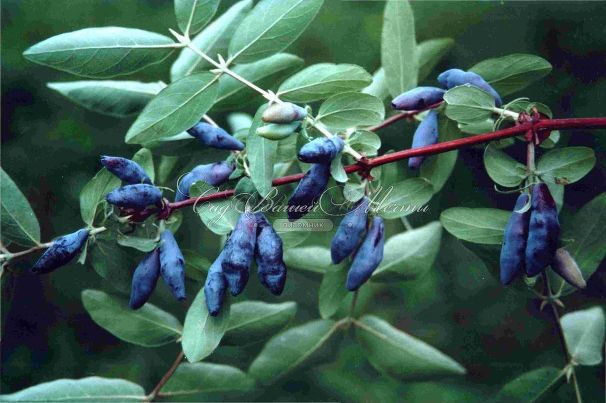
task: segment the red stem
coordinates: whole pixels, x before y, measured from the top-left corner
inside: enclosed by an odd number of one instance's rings
[[[606,128],[606,118],[570,118],[568,119],[547,119],[520,124],[510,128],[439,143],[433,145],[400,151],[387,154],[371,159],[364,159],[345,167],[345,172],[349,174],[361,171],[367,171],[372,168],[416,156],[424,156],[442,153],[478,144],[516,136],[531,131],[585,128]],[[169,211],[209,201],[228,198],[234,195],[234,190],[230,189],[215,193],[168,204]],[[422,111],[408,111],[389,118],[380,124],[369,128],[368,130],[375,131],[388,126],[402,119],[413,116]],[[276,186],[297,182],[303,177],[305,173],[300,173],[273,179],[272,184]],[[153,208],[144,210],[132,217],[138,221],[142,220],[158,212],[158,209]]]

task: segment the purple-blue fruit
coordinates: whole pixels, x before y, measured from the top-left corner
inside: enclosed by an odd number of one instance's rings
[[[227,282],[222,271],[222,264],[225,252],[223,250],[210,267],[206,280],[204,288],[205,299],[208,311],[211,316],[216,316],[219,314],[225,298],[225,294],[227,286]]]
[[[353,253],[360,242],[366,230],[367,220],[367,210],[371,201],[365,195],[361,200],[357,202],[349,212],[345,216],[341,222],[331,242],[331,259],[334,264],[338,264],[345,258]]]
[[[257,225],[257,221],[255,215],[250,212],[241,214],[235,227],[225,245],[224,250],[225,253],[222,264],[222,269],[230,289],[231,295],[236,296],[242,292],[248,281],[250,268],[254,255],[256,241]]]
[[[180,301],[186,299],[185,284],[185,263],[184,258],[174,237],[173,233],[169,229],[162,232],[160,239],[160,272],[164,282],[168,285],[176,299]]]
[[[101,156],[101,163],[106,169],[126,183],[133,184],[145,183],[146,184],[152,184],[151,180],[143,168],[137,162],[121,157]]]
[[[346,280],[346,288],[350,291],[355,291],[370,278],[375,269],[379,266],[383,258],[384,240],[384,223],[382,217],[374,217],[371,225],[364,240],[355,255]]]
[[[412,148],[417,148],[426,146],[436,144],[438,140],[438,112],[434,110],[431,110],[419,125],[416,130],[413,136]],[[408,165],[410,169],[418,169],[421,165],[425,158],[425,156],[415,156],[408,159]]]
[[[228,180],[235,168],[234,164],[223,161],[215,163],[202,165],[197,166],[179,180],[175,197],[175,202],[181,201],[189,198],[190,192],[189,193],[190,188],[195,182],[202,181],[212,186],[218,186]]]
[[[546,184],[540,183],[533,186],[532,192],[531,209],[529,229],[525,258],[525,263],[526,273],[530,276],[534,276],[540,273],[545,267],[553,262],[558,244],[560,233],[560,225],[558,219],[558,214],[555,202]]]
[[[439,83],[448,89],[462,85],[469,84],[485,91],[492,95],[495,100],[496,106],[500,107],[502,103],[500,96],[493,87],[489,84],[478,74],[471,72],[467,72],[460,69],[449,69],[438,76]]]
[[[550,267],[567,282],[575,287],[582,289],[586,288],[586,283],[583,277],[583,275],[575,260],[565,248],[560,248],[556,250],[554,259]]]
[[[343,150],[345,143],[339,136],[335,135],[329,138],[324,137],[315,139],[301,147],[298,154],[299,161],[300,160],[307,163],[321,163],[330,164],[333,159]]]
[[[312,166],[300,181],[288,202],[288,209],[287,213],[289,221],[295,221],[311,211],[315,204],[326,189],[329,180],[330,172],[330,164],[312,164]]]
[[[141,210],[150,205],[161,206],[162,194],[158,188],[152,185],[144,184],[136,184],[134,185],[127,185],[114,190],[106,195],[106,200],[111,204],[124,208],[131,208],[137,210]]]
[[[528,202],[529,198],[529,194],[521,193],[518,198],[511,216],[510,217],[504,232],[504,240],[500,255],[500,280],[503,285],[508,285],[519,275],[524,272],[525,262],[525,254],[527,243],[530,213],[530,209],[524,212],[520,212]]]
[[[282,240],[262,213],[257,213],[257,220],[258,226],[255,253],[255,257],[258,267],[258,275],[261,283],[275,295],[280,295],[284,289],[287,273],[287,269],[283,260],[283,249]]]
[[[401,110],[418,110],[426,108],[443,100],[443,95],[445,94],[445,90],[435,87],[424,86],[420,87],[417,87],[401,94],[392,100],[391,104],[394,109]]]
[[[210,147],[228,150],[236,150],[240,151],[244,149],[244,144],[221,128],[204,122],[199,122],[194,126],[187,130],[188,133],[199,140],[204,144]]]
[[[32,268],[32,272],[40,274],[48,273],[70,262],[73,258],[77,256],[87,241],[89,234],[89,229],[81,229],[73,233],[64,235],[55,239],[51,245],[38,260]]]
[[[148,253],[138,265],[133,275],[129,305],[131,309],[135,310],[140,308],[148,301],[156,286],[160,273],[159,249],[157,248]]]

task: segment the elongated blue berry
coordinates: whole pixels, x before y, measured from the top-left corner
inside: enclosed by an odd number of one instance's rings
[[[555,255],[559,240],[560,232],[560,226],[558,218],[558,214],[555,202],[546,184],[540,183],[533,186],[532,193],[530,221],[529,224],[529,233],[526,250],[525,259],[525,265],[526,271],[529,276],[534,276],[541,272],[546,266],[552,263]]]
[[[175,201],[180,201],[189,198],[190,193],[189,191],[191,186],[196,182],[201,181],[213,186],[218,186],[228,180],[235,168],[234,164],[223,161],[214,163],[197,166],[179,180],[175,197]]]
[[[431,109],[415,131],[413,137],[412,148],[416,148],[436,144],[438,140],[438,112]],[[424,156],[415,156],[408,159],[408,165],[410,169],[418,169],[425,158]]]
[[[443,95],[445,94],[445,90],[435,87],[417,87],[401,94],[392,100],[391,104],[394,109],[401,110],[418,110],[426,108],[443,100]]]
[[[131,208],[137,210],[141,210],[150,205],[161,206],[162,195],[161,191],[155,186],[146,184],[136,184],[134,185],[127,185],[114,190],[107,194],[106,197],[107,202],[116,206],[126,208]]]
[[[275,103],[269,106],[263,113],[262,120],[267,123],[278,123],[283,124],[301,120],[307,117],[307,111],[303,108],[297,105],[287,102],[282,103]]]
[[[55,239],[51,245],[38,260],[32,268],[32,272],[40,274],[48,273],[58,268],[67,264],[78,255],[88,239],[89,233],[88,229],[81,229],[73,233],[64,235]]]
[[[504,241],[501,249],[500,258],[500,280],[502,284],[507,285],[511,283],[516,277],[524,272],[525,262],[525,254],[527,243],[530,213],[530,209],[524,212],[520,212],[528,202],[529,198],[528,194],[522,192],[518,198],[511,216],[510,217],[504,233]]]
[[[225,298],[225,294],[227,286],[227,282],[222,271],[222,264],[225,253],[224,249],[210,267],[207,276],[204,288],[205,298],[208,311],[211,316],[216,316],[219,314]]]
[[[370,278],[375,269],[379,266],[383,258],[384,240],[384,223],[382,217],[374,217],[371,225],[364,240],[355,255],[346,280],[346,288],[350,291],[355,291]]]
[[[199,140],[204,144],[210,147],[228,150],[237,150],[239,151],[244,149],[244,144],[221,128],[204,122],[199,122],[194,126],[187,130],[188,133]]]
[[[555,256],[551,264],[552,269],[566,281],[573,286],[582,289],[587,287],[582,273],[573,257],[570,254],[565,248],[560,248],[556,250]]]
[[[121,157],[101,156],[101,164],[105,167],[113,174],[125,182],[131,184],[140,184],[138,183],[152,184],[151,180],[143,168],[137,162]]]
[[[186,299],[185,286],[185,260],[175,239],[173,234],[169,229],[162,232],[160,239],[160,272],[164,282],[168,285],[176,299],[180,301]]]
[[[326,164],[313,164],[308,171],[300,181],[288,202],[288,208],[287,213],[289,221],[295,221],[311,211],[314,206],[325,190],[328,184],[330,173],[330,165]]]
[[[224,249],[225,253],[222,264],[222,269],[230,289],[231,295],[236,296],[242,292],[248,281],[250,268],[254,255],[256,241],[257,223],[255,215],[250,212],[241,214],[235,227],[225,245]]]
[[[258,226],[255,253],[255,257],[258,267],[258,274],[260,282],[275,295],[280,295],[284,289],[287,273],[287,269],[283,260],[283,249],[282,240],[262,213],[256,213]]]
[[[129,303],[129,307],[134,310],[138,309],[144,305],[149,299],[155,288],[160,274],[160,270],[159,249],[157,248],[148,253],[138,265],[133,275],[132,280],[130,299]]]
[[[333,264],[338,264],[345,258],[353,253],[360,242],[366,230],[367,220],[367,210],[371,201],[365,196],[353,206],[353,207],[345,216],[342,220],[331,242],[331,256]]]
[[[343,150],[344,142],[339,136],[333,136],[329,138],[324,137],[315,139],[301,147],[298,154],[299,160],[309,163],[321,163],[330,164],[333,159]]]
[[[471,72],[467,72],[460,69],[450,69],[445,71],[438,76],[439,83],[448,89],[458,86],[468,84],[486,91],[494,97],[496,106],[501,106],[502,102],[500,96],[493,87],[489,84],[478,74]]]

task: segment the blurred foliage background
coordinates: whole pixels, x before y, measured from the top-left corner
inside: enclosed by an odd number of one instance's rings
[[[294,401],[479,401],[522,372],[544,365],[563,366],[564,358],[547,314],[539,311],[537,302],[504,289],[487,273],[481,262],[445,232],[441,251],[434,269],[422,279],[390,287],[368,285],[363,289],[359,311],[373,312],[445,352],[469,369],[466,377],[438,383],[400,383],[378,376],[346,338],[336,363],[293,374],[284,381],[247,399]],[[138,148],[124,145],[123,137],[133,120],[119,120],[85,111],[46,87],[47,82],[79,79],[26,61],[21,54],[28,46],[54,35],[86,27],[117,25],[165,33],[176,25],[171,0],[3,0],[2,9],[2,166],[27,196],[38,217],[44,241],[81,227],[78,198],[82,186],[100,169],[99,154],[131,156]],[[550,105],[556,117],[605,116],[606,93],[606,39],[603,22],[606,17],[606,8],[602,2],[503,2],[413,1],[418,41],[447,36],[456,39],[456,46],[425,83],[434,85],[437,72],[449,67],[466,68],[484,59],[515,53],[534,53],[550,61],[555,68],[548,77],[519,94]],[[75,263],[48,276],[32,276],[27,271],[34,260],[20,260],[2,279],[2,364],[1,393],[8,393],[48,380],[96,375],[129,379],[150,389],[166,370],[178,350],[175,344],[151,350],[123,343],[92,322],[81,305],[80,292],[86,288],[103,288],[102,281],[89,265],[83,267]],[[327,0],[316,20],[288,51],[304,58],[307,66],[317,62],[356,63],[372,73],[379,67],[383,2]],[[451,206],[512,208],[513,196],[498,194],[483,169],[481,147],[461,151],[456,170],[443,191],[432,200],[429,213],[410,217],[415,226],[437,219],[441,210]],[[606,179],[606,131],[566,131],[561,144],[592,146],[596,151],[599,163],[585,179],[566,188],[564,215],[570,214],[604,190]],[[317,317],[317,290],[321,278],[292,270],[283,300],[296,300],[300,304],[298,319]],[[194,213],[185,212],[185,223],[178,235],[182,247],[195,249],[212,259],[219,239],[205,231]],[[604,263],[590,279],[588,288],[564,299],[568,311],[602,303],[606,292]],[[604,366],[579,368],[578,374],[585,401],[604,399]],[[262,346],[221,348],[208,361],[227,362],[245,369]],[[381,133],[383,150],[409,148],[414,125],[400,123]],[[169,82],[169,67],[176,56],[126,79]],[[172,302],[164,285],[153,299],[183,320],[185,309]],[[270,298],[255,285],[242,298]],[[562,387],[558,396],[565,401],[573,388]],[[403,230],[394,221],[389,228],[390,234]],[[211,115],[223,124],[225,115]],[[234,2],[224,1],[222,11]],[[192,285],[191,296],[200,285]]]

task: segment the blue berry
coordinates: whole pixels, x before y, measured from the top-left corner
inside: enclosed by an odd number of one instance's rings
[[[332,136],[329,138],[323,137],[315,139],[301,147],[298,154],[299,161],[300,160],[307,163],[319,163],[330,164],[333,159],[343,150],[345,142],[338,136]]]
[[[431,109],[415,131],[413,137],[412,148],[417,148],[426,146],[436,144],[438,140],[438,112]],[[410,169],[418,169],[421,165],[425,158],[425,156],[415,156],[408,159],[408,165]]]
[[[345,258],[353,253],[360,242],[366,230],[367,218],[367,210],[371,201],[365,196],[353,206],[353,207],[345,216],[342,220],[331,242],[331,256],[333,264],[338,264]]]
[[[160,270],[159,249],[157,248],[148,253],[138,265],[133,274],[129,307],[134,310],[138,309],[144,305],[149,299],[155,288],[160,274]]]
[[[484,90],[494,97],[496,106],[500,107],[502,103],[501,97],[492,86],[485,81],[480,75],[472,72],[467,72],[460,69],[450,69],[438,75],[438,80],[441,85],[448,89],[458,86],[468,84]]]
[[[76,232],[59,237],[53,241],[52,245],[48,248],[35,264],[32,269],[32,272],[40,274],[48,273],[58,268],[67,264],[78,255],[88,239],[89,233],[88,229],[81,229]]]
[[[180,301],[186,299],[185,286],[185,263],[184,258],[174,237],[170,230],[166,230],[162,232],[160,239],[160,272],[164,282],[168,285],[176,299]]]
[[[190,193],[189,189],[195,182],[202,181],[212,186],[218,186],[228,180],[235,168],[234,164],[223,161],[210,164],[200,165],[197,166],[179,180],[175,197],[175,202],[181,201],[189,198]]]
[[[532,193],[531,208],[528,237],[525,258],[525,263],[526,273],[530,276],[534,276],[540,273],[545,267],[553,262],[558,244],[560,232],[560,226],[558,218],[558,214],[555,202],[546,184],[540,183],[533,186]]]
[[[204,288],[205,299],[208,311],[211,316],[216,316],[219,314],[225,298],[225,294],[227,286],[227,282],[222,271],[222,264],[225,253],[224,249],[210,267],[207,276]]]
[[[508,285],[520,274],[524,272],[525,261],[525,253],[527,244],[530,210],[528,210],[522,213],[518,212],[526,205],[529,199],[529,195],[523,192],[518,198],[511,216],[505,229],[504,236],[504,241],[501,249],[500,258],[500,280],[503,285]]]
[[[134,185],[127,185],[114,190],[106,195],[106,200],[111,204],[124,208],[131,208],[137,210],[141,210],[150,205],[161,206],[162,194],[158,188],[152,185],[144,184],[136,184]]]
[[[312,164],[312,166],[300,181],[288,202],[288,208],[287,213],[289,221],[295,221],[311,211],[314,206],[325,190],[328,184],[330,173],[330,165],[326,164]]]
[[[255,259],[258,266],[258,275],[261,283],[275,295],[280,295],[284,289],[287,273],[287,269],[283,260],[283,249],[282,240],[262,213],[256,213],[258,226],[255,254]]]
[[[248,281],[250,268],[254,255],[256,241],[257,223],[255,215],[250,212],[241,214],[235,227],[225,245],[224,250],[225,253],[222,264],[222,269],[230,289],[231,294],[234,296],[239,295],[244,289]]]
[[[417,87],[401,94],[392,100],[391,104],[394,109],[401,110],[418,110],[426,108],[443,100],[443,95],[445,94],[445,90],[435,87]]]
[[[374,271],[380,264],[383,258],[384,240],[384,223],[382,217],[374,217],[371,225],[365,238],[354,257],[353,261],[346,280],[346,288],[350,291],[355,291],[369,279]]]
[[[143,168],[137,162],[121,157],[101,156],[101,163],[106,169],[126,183],[131,184],[140,184],[138,183],[152,184],[151,180]]]
[[[236,150],[240,151],[244,149],[244,144],[221,128],[204,122],[199,122],[194,126],[187,130],[188,133],[199,140],[204,144],[210,147],[228,150]]]

